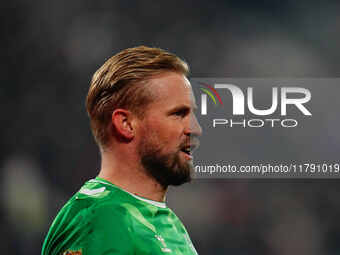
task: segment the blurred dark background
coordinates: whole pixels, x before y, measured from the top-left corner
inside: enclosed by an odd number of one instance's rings
[[[156,2],[136,1],[35,1],[19,0],[2,2],[1,28],[1,81],[0,96],[1,106],[0,147],[1,186],[0,227],[0,251],[4,254],[22,255],[39,254],[44,237],[54,217],[63,204],[87,180],[94,177],[98,173],[100,161],[98,150],[91,136],[84,103],[90,79],[95,70],[109,57],[125,48],[144,44],[170,50],[189,62],[192,76],[203,77],[339,77],[340,55],[340,1],[291,0],[243,1],[160,1]],[[260,254],[289,255],[340,254],[340,222],[338,218],[340,210],[340,189],[338,180],[197,180],[190,184],[171,189],[168,196],[168,203],[185,223],[199,254]]]

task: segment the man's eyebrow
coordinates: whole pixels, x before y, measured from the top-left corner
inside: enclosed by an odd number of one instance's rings
[[[197,108],[197,105],[195,104],[193,104],[191,108],[189,105],[186,105],[182,104],[184,105],[179,105],[169,110],[169,113],[172,113],[183,110],[190,110],[192,108],[194,110],[198,109]]]

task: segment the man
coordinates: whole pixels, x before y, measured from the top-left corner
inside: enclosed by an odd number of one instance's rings
[[[165,197],[168,185],[180,185],[190,180],[193,169],[191,152],[198,146],[198,137],[202,132],[193,112],[195,105],[190,84],[186,77],[188,70],[187,64],[176,56],[161,49],[141,46],[124,50],[111,58],[94,74],[87,97],[87,109],[90,119],[92,131],[100,149],[102,161],[98,177],[87,182],[68,202],[61,210],[54,221],[43,244],[42,255],[55,255],[66,254],[70,255],[149,254],[197,254],[183,225],[174,213],[166,206]]]

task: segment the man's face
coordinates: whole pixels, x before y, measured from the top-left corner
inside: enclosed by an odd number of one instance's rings
[[[170,185],[179,185],[191,180],[191,174],[193,170],[192,157],[191,153],[199,145],[198,136],[200,136],[202,131],[193,112],[196,107],[190,83],[184,75],[172,72],[167,72],[150,80],[148,87],[154,96],[154,101],[147,106],[143,118],[140,122],[140,137],[138,149],[142,165],[149,175],[156,179],[164,188]]]

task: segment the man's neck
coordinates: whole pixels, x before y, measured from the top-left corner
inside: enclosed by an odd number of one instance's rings
[[[164,202],[167,189],[160,185],[156,180],[151,177],[147,175],[145,170],[141,169],[141,165],[137,166],[138,159],[121,159],[113,158],[112,153],[106,153],[102,153],[102,158],[101,169],[98,176],[99,177],[106,180],[123,189],[133,194],[152,200],[160,202]]]

